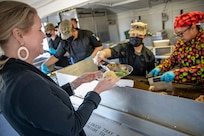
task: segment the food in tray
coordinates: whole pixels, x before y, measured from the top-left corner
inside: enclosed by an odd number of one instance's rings
[[[108,78],[109,77],[113,78],[117,78],[117,76],[114,71],[108,70],[110,71],[106,71],[103,75],[103,78]]]
[[[155,91],[155,86],[151,85],[148,89],[150,91]]]
[[[156,92],[159,94],[168,95],[168,93],[166,92]]]
[[[204,95],[201,95],[195,99],[195,101],[204,102]]]

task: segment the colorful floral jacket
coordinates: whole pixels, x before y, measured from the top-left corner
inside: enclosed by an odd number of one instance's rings
[[[204,30],[200,29],[198,34],[197,34],[195,38],[188,42],[185,42],[185,44],[182,40],[178,40],[176,44],[175,45],[175,49],[168,59],[164,60],[160,65],[156,66],[161,69],[161,72],[165,72],[171,70],[169,69],[173,69],[175,76],[174,82],[179,83],[191,83],[195,84],[204,85]]]

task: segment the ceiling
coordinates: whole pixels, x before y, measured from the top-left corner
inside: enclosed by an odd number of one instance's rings
[[[129,10],[144,8],[148,7],[150,8],[153,6],[168,2],[173,0],[69,0],[70,1],[64,0],[17,0],[15,1],[19,1],[27,3],[31,5],[37,9],[40,16],[43,17],[47,16],[50,14],[61,11],[71,8],[90,8],[94,9],[99,8],[103,8],[107,9],[108,13],[109,14],[114,13],[118,13],[123,12]]]
[[[170,0],[99,0],[101,1],[92,2],[94,3],[89,3],[85,5],[82,6],[82,8],[103,8],[107,9],[108,13],[118,13],[130,10],[145,8],[149,7],[150,9],[153,6],[161,4],[166,2]]]

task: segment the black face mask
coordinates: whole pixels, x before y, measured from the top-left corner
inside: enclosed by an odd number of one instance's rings
[[[129,42],[132,46],[137,47],[141,45],[142,43],[143,45],[142,39],[143,41],[143,38],[135,37],[130,37],[129,40]]]
[[[50,33],[46,33],[46,35],[49,39],[51,36],[51,34]]]

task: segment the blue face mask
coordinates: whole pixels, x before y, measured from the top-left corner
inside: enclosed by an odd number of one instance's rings
[[[141,45],[142,43],[143,45],[142,39],[143,41],[143,38],[137,37],[131,37],[129,38],[129,42],[133,47],[137,47]]]

